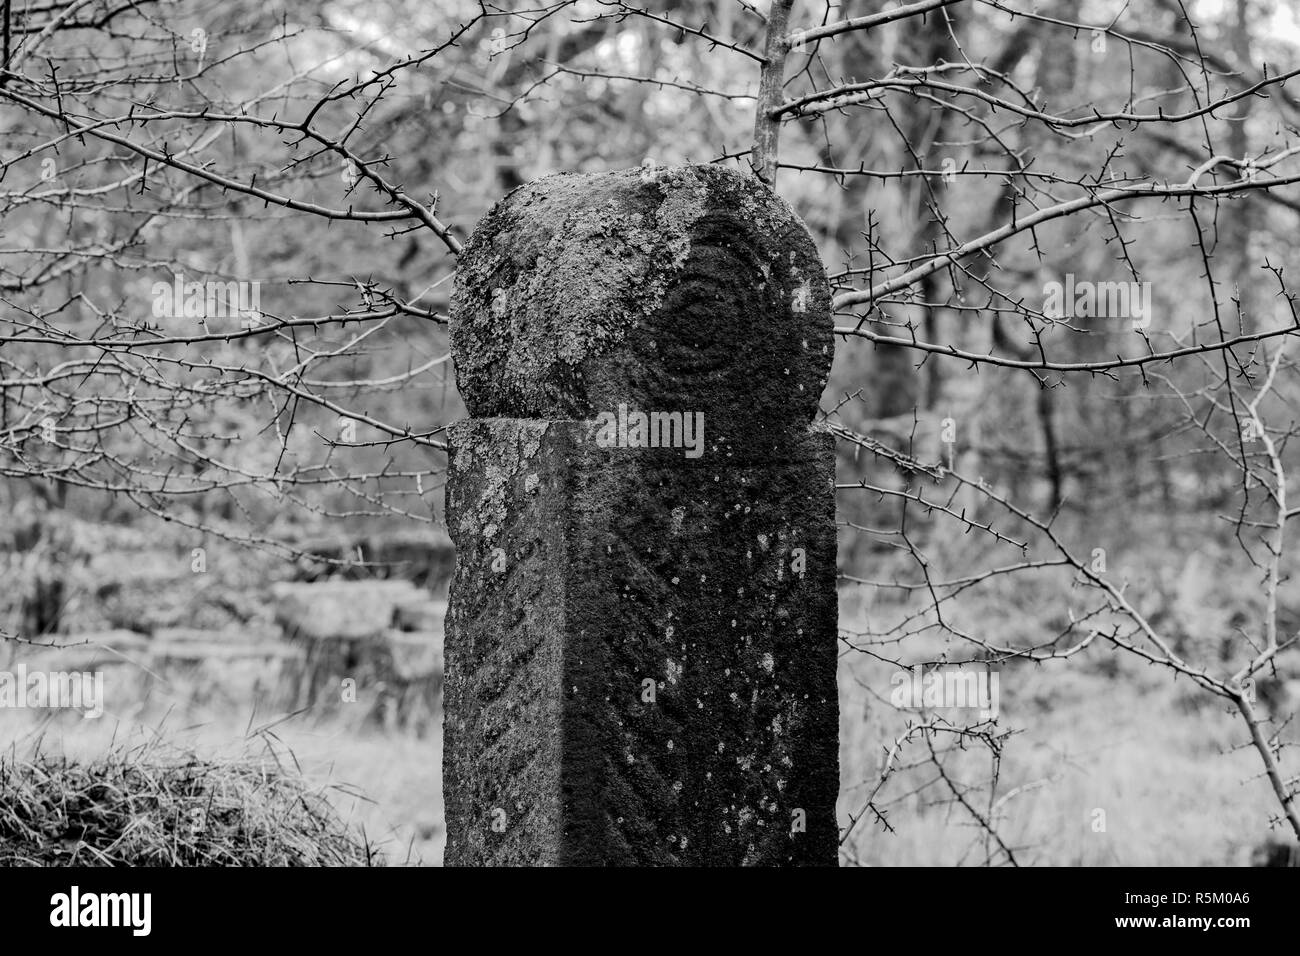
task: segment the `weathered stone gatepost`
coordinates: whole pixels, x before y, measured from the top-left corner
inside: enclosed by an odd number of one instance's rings
[[[835,865],[837,855],[836,541],[831,437],[811,427],[833,352],[828,283],[809,233],[786,205],[757,180],[716,166],[688,166],[588,175],[556,175],[514,191],[485,217],[464,249],[457,272],[450,333],[460,388],[472,418],[452,426],[446,522],[458,550],[446,636],[445,791],[448,865],[550,864]]]

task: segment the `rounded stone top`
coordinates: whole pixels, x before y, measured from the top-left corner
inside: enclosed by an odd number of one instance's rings
[[[829,285],[813,241],[802,221],[769,188],[751,176],[714,164],[550,176],[512,191],[481,220],[459,258],[452,301],[450,333],[460,392],[472,416],[585,420],[624,404],[633,409],[702,411],[718,422],[763,419],[769,424],[807,425],[814,416],[833,359]]]

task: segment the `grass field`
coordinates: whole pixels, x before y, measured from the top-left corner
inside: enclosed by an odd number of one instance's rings
[[[1122,680],[1046,667],[1003,676],[1001,726],[1013,732],[1003,748],[997,793],[999,830],[1022,865],[1245,865],[1251,848],[1265,836],[1275,804],[1260,773],[1259,757],[1252,751],[1232,748],[1243,739],[1239,724],[1216,703],[1203,703],[1201,693],[1155,672]],[[905,775],[885,791],[892,834],[877,826],[850,841],[846,858],[867,865],[949,865],[981,861],[981,831],[968,812],[911,790],[929,773],[923,768]],[[874,780],[886,735],[881,703],[859,692],[841,691],[841,820],[860,811],[864,780]],[[962,781],[986,784],[993,763],[986,753],[971,752],[962,762]],[[870,682],[870,668],[858,661],[843,668]],[[1104,810],[1105,831],[1094,829],[1098,810]],[[887,685],[888,676],[879,672],[873,679]],[[858,687],[850,678],[840,682],[843,688]]]

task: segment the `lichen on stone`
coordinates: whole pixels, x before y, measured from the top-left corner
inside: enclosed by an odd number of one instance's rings
[[[519,188],[495,206],[479,224],[460,256],[453,295],[451,337],[460,390],[473,415],[524,417],[584,417],[585,364],[614,348],[655,313],[691,255],[693,235],[702,220],[723,210],[753,236],[786,236],[797,219],[787,206],[749,176],[718,166],[661,167],[651,182],[642,181],[637,170],[597,174],[559,174]]]
[[[483,463],[476,499],[460,516],[459,531],[470,535],[477,530],[490,541],[507,522],[509,502],[513,499],[511,488],[539,450],[542,439],[549,427],[548,422],[495,419],[480,419],[461,427],[458,431],[469,432],[457,447],[467,462],[471,460],[473,447],[492,448],[497,454],[496,459]]]

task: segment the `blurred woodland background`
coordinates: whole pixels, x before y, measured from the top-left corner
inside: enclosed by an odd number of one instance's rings
[[[1300,704],[1300,596],[1288,527],[1300,495],[1287,496],[1299,385],[1294,283],[1300,198],[1300,12],[1283,0],[921,0],[915,3],[563,0],[501,5],[466,1],[3,0],[0,174],[0,664],[106,670],[106,716],[0,711],[0,736],[14,755],[43,749],[84,757],[142,739],[295,764],[334,802],[397,862],[440,861],[439,636],[452,555],[441,521],[446,424],[465,416],[447,349],[447,313],[457,250],[486,209],[516,186],[552,173],[723,161],[768,179],[817,237],[836,296],[837,359],[821,412],[840,440],[842,859],[846,864],[1228,864],[1292,859],[1300,831],[1293,717]],[[1002,701],[996,722],[968,708],[898,706],[890,691],[907,668],[941,665],[997,671]],[[1083,292],[1054,305],[1053,284]]]

